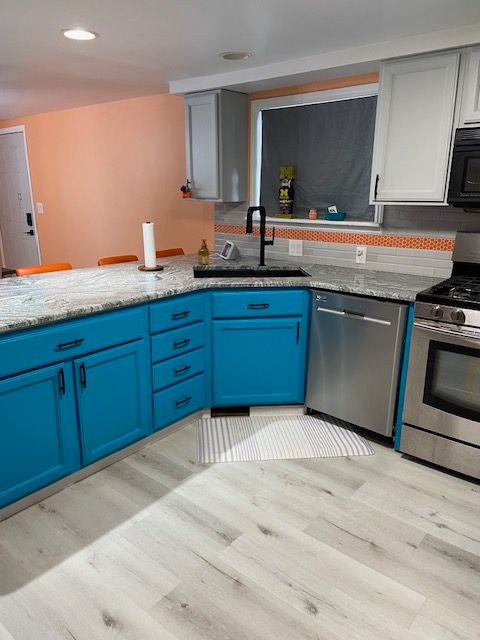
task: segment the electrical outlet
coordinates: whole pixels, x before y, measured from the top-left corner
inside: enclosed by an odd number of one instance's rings
[[[367,260],[367,246],[357,246],[356,249],[355,259],[356,263],[358,263],[365,264]]]
[[[289,255],[296,256],[302,256],[303,254],[303,240],[289,240]]]
[[[43,204],[42,202],[37,202],[36,205],[37,212],[38,214],[42,214],[44,213],[44,209]]]

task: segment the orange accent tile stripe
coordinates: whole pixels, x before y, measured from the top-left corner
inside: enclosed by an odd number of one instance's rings
[[[331,243],[392,247],[397,248],[442,251],[453,251],[454,240],[449,238],[422,236],[415,236],[384,234],[375,234],[335,231],[311,230],[287,228],[277,228],[275,233],[277,238],[295,239]],[[242,235],[246,234],[244,226],[239,225],[215,224],[215,232]],[[254,228],[254,235],[258,235],[258,228]]]

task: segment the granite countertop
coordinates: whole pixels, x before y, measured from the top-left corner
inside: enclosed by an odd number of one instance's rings
[[[310,277],[274,278],[194,278],[192,268],[197,258],[191,255],[161,259],[166,268],[160,272],[140,272],[134,263],[71,270],[26,277],[0,279],[0,333],[22,329],[155,300],[174,295],[205,289],[251,287],[311,287],[407,302],[413,301],[418,292],[439,282],[441,278],[356,269],[352,268],[305,264],[288,266],[300,266],[310,273]],[[236,264],[256,264],[256,260],[250,257],[236,262]],[[269,265],[286,265],[277,261],[269,260]]]

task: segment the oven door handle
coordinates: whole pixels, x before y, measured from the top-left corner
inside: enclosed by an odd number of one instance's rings
[[[480,343],[477,342],[480,340],[480,331],[473,330],[468,333],[463,332],[459,332],[448,329],[430,325],[414,321],[414,327],[428,332],[432,332],[444,335],[451,336],[466,342],[476,341],[476,346],[480,347]]]

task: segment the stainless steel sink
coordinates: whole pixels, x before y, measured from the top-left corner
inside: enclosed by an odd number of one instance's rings
[[[289,266],[222,266],[193,266],[194,278],[230,278],[234,277],[243,278],[262,278],[281,277],[285,278],[298,277],[308,277],[311,275],[303,269]]]

